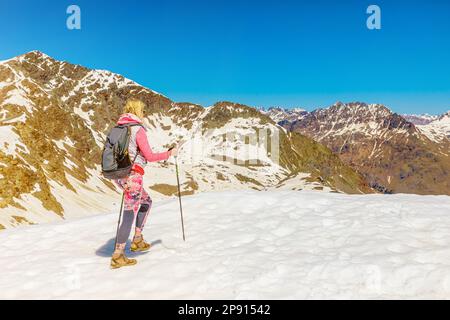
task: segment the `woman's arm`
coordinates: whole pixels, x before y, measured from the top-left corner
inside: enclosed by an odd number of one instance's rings
[[[168,151],[160,153],[153,153],[151,148],[148,142],[147,136],[145,130],[142,128],[140,128],[137,133],[136,138],[136,142],[139,149],[139,150],[148,162],[154,162],[166,160],[170,157],[170,151]]]

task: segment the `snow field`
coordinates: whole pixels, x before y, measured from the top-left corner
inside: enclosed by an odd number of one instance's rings
[[[136,266],[110,270],[109,265],[118,214],[114,213],[4,231],[0,232],[1,254],[0,298],[77,299],[135,298],[140,299],[297,299],[422,298],[450,298],[450,196],[385,195],[348,195],[308,191],[228,191],[200,194],[183,198],[185,220],[186,242],[182,242],[180,217],[177,198],[155,203],[144,234],[155,246],[147,253],[128,255],[139,259]],[[119,211],[117,206],[110,211]]]

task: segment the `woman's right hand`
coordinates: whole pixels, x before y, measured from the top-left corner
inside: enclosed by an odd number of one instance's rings
[[[174,147],[169,151],[171,157],[172,156],[177,156],[178,154],[178,145],[177,145]]]

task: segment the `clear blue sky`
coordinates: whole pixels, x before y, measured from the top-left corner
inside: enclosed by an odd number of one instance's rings
[[[92,68],[105,69],[121,74],[161,93],[176,101],[187,101],[208,105],[220,100],[230,100],[251,105],[317,108],[327,106],[337,101],[364,101],[370,103],[382,103],[399,113],[441,113],[450,109],[450,0],[344,1],[213,1],[146,1],[140,0],[118,1],[82,1],[78,0],[38,1],[0,0],[0,61],[33,50],[40,50],[56,58]],[[374,31],[366,29],[366,9],[371,3],[381,6],[382,29]],[[72,3],[81,7],[82,29],[70,31],[66,27],[66,9]]]

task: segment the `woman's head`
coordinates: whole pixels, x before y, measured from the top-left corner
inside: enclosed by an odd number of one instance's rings
[[[139,117],[139,118],[143,118],[144,116],[144,112],[145,104],[141,101],[137,99],[129,99],[126,103],[124,108],[123,113],[130,113],[135,115]]]

